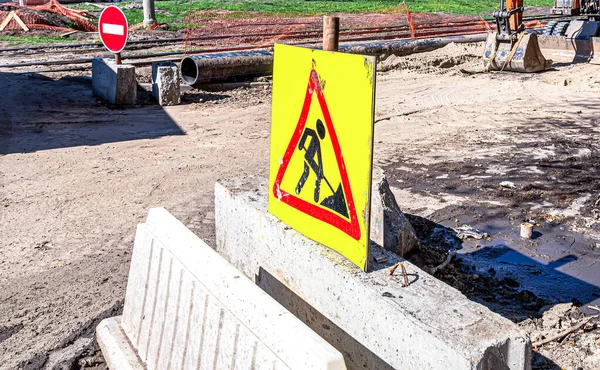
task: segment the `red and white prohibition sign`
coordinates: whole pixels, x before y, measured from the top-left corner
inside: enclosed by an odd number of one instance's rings
[[[128,34],[128,23],[124,13],[118,7],[110,6],[104,9],[101,14],[99,19],[98,28],[101,40],[106,48],[113,53],[120,53],[126,45]]]

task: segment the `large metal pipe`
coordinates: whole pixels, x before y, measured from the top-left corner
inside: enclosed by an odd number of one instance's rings
[[[205,55],[194,55],[185,57],[181,63],[182,80],[187,84],[196,87],[215,82],[238,81],[251,79],[260,76],[272,74],[273,66],[273,53],[265,50],[247,51],[220,53]],[[452,43],[468,43],[485,41],[487,34],[466,35],[412,40],[398,40],[383,42],[371,42],[340,45],[339,51],[348,53],[379,56],[384,55],[403,55],[434,50]]]
[[[452,43],[470,43],[486,41],[487,33],[480,34],[464,35],[410,40],[397,40],[385,42],[370,42],[354,44],[349,44],[340,46],[340,52],[356,54],[384,56],[393,55],[406,55],[414,53],[425,52],[437,49]]]
[[[273,57],[272,52],[264,50],[256,50],[254,51],[232,52],[220,53],[205,55],[193,55],[185,57],[181,63],[181,70],[182,80],[187,84],[193,86],[200,86],[208,83],[241,80],[245,80],[272,73]]]
[[[372,42],[345,44],[340,47],[341,52],[378,55],[385,54],[395,54],[404,55],[416,52],[423,52],[441,47],[451,42],[476,42],[485,40],[487,34],[474,34],[465,36],[453,36],[413,40],[399,40],[383,42]],[[206,49],[187,51],[189,53],[205,53],[201,56],[217,59],[224,55],[236,56],[235,61],[250,52],[240,52],[238,51],[251,49],[255,52],[270,53],[264,49],[272,48],[272,44],[262,46],[242,46],[212,49]],[[187,52],[181,49],[181,51],[163,52],[148,54],[128,54],[123,56],[123,60],[142,60],[138,62],[128,62],[135,65],[147,65],[155,61],[181,61],[181,56]],[[22,62],[0,65],[0,68],[12,68],[36,66],[83,64],[90,64],[94,58],[67,59],[30,62]],[[272,55],[266,63],[269,67],[266,73],[245,74],[241,73],[233,74],[232,79],[222,75],[215,80],[201,77],[206,73],[199,70],[197,78],[200,84],[210,82],[247,79],[261,75],[271,74],[272,68]],[[310,42],[298,42],[290,44],[317,48],[318,41],[314,40]],[[97,57],[111,57],[108,53]],[[213,66],[223,62],[212,61]],[[195,67],[192,72],[196,74]],[[166,59],[163,57],[172,57]]]

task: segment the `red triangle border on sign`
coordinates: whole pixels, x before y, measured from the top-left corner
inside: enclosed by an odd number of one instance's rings
[[[281,201],[302,212],[329,224],[337,228],[356,240],[360,240],[361,232],[359,223],[348,177],[341,150],[328,108],[322,90],[318,76],[314,68],[310,72],[308,87],[300,117],[297,125],[283,158],[272,189],[275,197]],[[345,219],[333,212],[315,205],[287,192],[281,188],[281,183],[293,154],[303,132],[305,127],[308,114],[311,106],[313,93],[316,93],[323,115],[336,158],[341,177],[343,190],[346,197],[350,221]]]

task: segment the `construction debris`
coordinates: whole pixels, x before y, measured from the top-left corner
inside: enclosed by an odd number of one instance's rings
[[[534,349],[532,363],[534,369],[583,369],[587,370],[598,369],[600,364],[600,333],[598,329],[598,320],[597,316],[586,317],[580,308],[571,303],[563,303],[544,307],[538,313],[538,318],[527,319],[518,325],[529,333]]]
[[[455,229],[454,229],[457,235],[456,236],[461,240],[465,240],[469,238],[472,238],[480,240],[488,237],[488,233],[482,232],[468,225],[463,225],[459,227]]]
[[[510,181],[504,181],[500,183],[500,185],[501,187],[511,189],[515,189],[516,187],[514,183]]]
[[[44,4],[32,6],[21,6],[15,3],[0,4],[0,32],[8,30],[19,30],[28,31],[31,29],[66,31],[76,30],[88,32],[93,32],[97,31],[94,17],[84,10],[76,10],[63,7],[57,0],[50,0]]]
[[[453,250],[449,252],[444,262],[439,265],[435,267],[431,270],[431,275],[435,275],[438,271],[442,270],[447,267],[450,262],[451,262],[453,258],[456,254],[456,250]]]
[[[524,222],[520,224],[520,236],[523,238],[527,239],[531,239],[533,235],[533,224],[529,222]]]
[[[531,345],[535,348],[539,347],[543,345],[559,339],[563,338],[569,334],[570,334],[581,328],[591,322],[591,320],[597,318],[597,315],[592,317],[583,319],[577,324],[565,330],[560,332],[557,334],[543,340],[534,343]]]

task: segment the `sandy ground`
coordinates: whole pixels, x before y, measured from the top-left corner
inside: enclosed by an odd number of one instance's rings
[[[114,109],[94,99],[88,82],[35,74],[0,73],[0,230],[0,369],[49,368],[91,345],[93,329],[99,319],[119,312],[123,299],[135,229],[151,207],[164,207],[210,244],[214,243],[213,185],[218,178],[254,175],[267,176],[270,109],[269,87],[212,93],[187,93],[181,106],[161,108],[151,103],[128,109]],[[586,255],[597,259],[597,242],[598,222],[594,217],[599,191],[598,96],[600,81],[596,65],[563,66],[539,75],[471,73],[481,69],[478,47],[452,45],[440,51],[385,61],[390,71],[378,75],[377,94],[375,165],[385,168],[401,208],[411,215],[437,224],[467,222],[484,229],[488,211],[502,219],[533,217],[541,223],[545,214],[556,214],[564,233],[572,233],[589,248]],[[599,284],[591,276],[568,273],[578,281],[586,281],[586,290],[576,297],[584,304],[592,302]],[[508,222],[495,232],[499,237],[480,247],[465,242],[464,250],[489,247],[514,225]],[[513,181],[517,188],[507,191],[498,186],[502,180]],[[549,359],[547,368],[576,366]],[[561,254],[584,257],[563,247]],[[533,259],[538,246],[527,246]],[[491,307],[495,304],[485,297],[480,300]],[[536,295],[553,300],[538,290]],[[562,296],[553,301],[571,301]],[[552,167],[554,159],[563,165]]]

